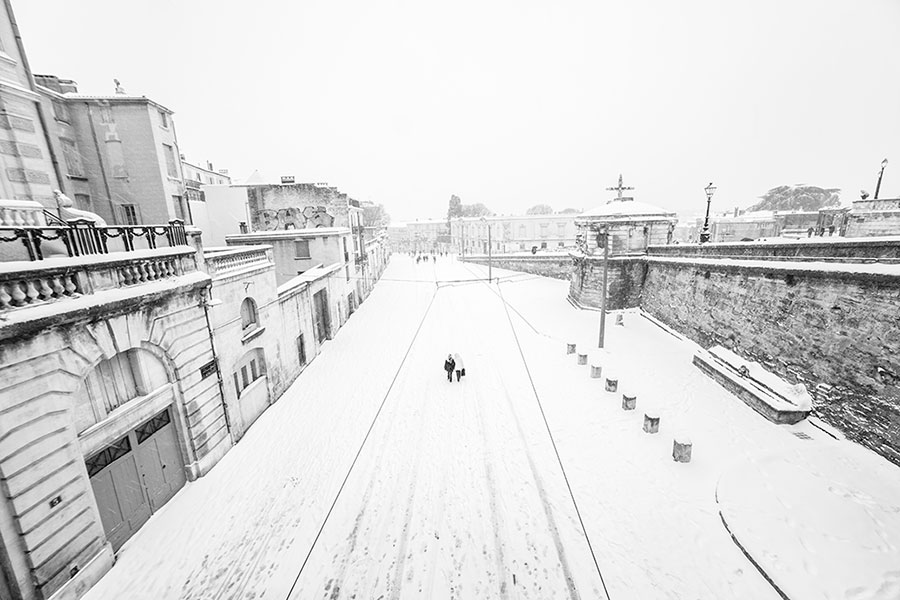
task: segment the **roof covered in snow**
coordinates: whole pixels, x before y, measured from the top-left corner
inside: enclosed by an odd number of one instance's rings
[[[606,218],[638,218],[661,217],[675,217],[675,213],[657,206],[642,202],[631,200],[620,200],[616,199],[576,216],[576,220],[594,220]]]

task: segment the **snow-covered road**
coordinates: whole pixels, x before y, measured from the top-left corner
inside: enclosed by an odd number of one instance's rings
[[[565,301],[567,283],[497,270],[504,283],[486,286],[483,269],[448,258],[418,265],[407,257],[395,256],[375,291],[291,387],[208,475],[187,485],[124,546],[112,571],[88,593],[87,599],[350,598],[605,598],[604,581],[613,599],[778,599],[778,595],[737,548],[720,522],[714,491],[721,472],[764,454],[835,442],[806,422],[794,427],[773,426],[690,365],[692,347],[635,313],[626,315],[626,327],[609,327],[608,345],[622,384],[638,391],[638,411],[623,412],[619,395],[609,393],[565,352],[565,341],[594,339],[598,314],[574,309]],[[695,444],[694,461],[688,466],[671,461],[672,431],[688,428]],[[461,353],[468,373],[461,383],[447,383],[441,367],[448,352]],[[650,404],[662,415],[660,435],[641,432],[642,409]],[[542,415],[542,405],[573,493],[569,489]],[[812,440],[795,438],[793,431],[804,431]]]

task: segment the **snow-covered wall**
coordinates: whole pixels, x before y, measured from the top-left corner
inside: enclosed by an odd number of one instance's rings
[[[897,316],[900,305],[900,265],[829,263],[650,257],[641,297],[641,308],[706,347],[720,344],[756,361],[790,381],[805,383],[815,398],[815,412],[854,439],[900,465],[900,323]]]
[[[497,268],[523,272],[559,279],[568,280],[570,275],[572,260],[568,253],[549,256],[543,255],[498,255],[491,258],[492,265]],[[465,256],[463,261],[483,265],[489,264],[487,255]]]

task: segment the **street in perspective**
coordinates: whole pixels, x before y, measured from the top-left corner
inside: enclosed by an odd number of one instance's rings
[[[900,54],[900,7],[886,0],[856,7],[809,1],[720,6],[714,2],[629,4],[567,0],[559,5],[276,2],[166,4],[5,0],[0,15],[0,588],[0,600],[605,599],[900,600],[900,184],[893,158],[900,151]],[[809,94],[826,70],[841,80]],[[847,45],[865,27],[864,43]]]

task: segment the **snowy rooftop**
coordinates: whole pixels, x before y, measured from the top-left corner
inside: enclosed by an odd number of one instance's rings
[[[595,208],[587,211],[577,216],[578,220],[593,220],[597,218],[619,218],[624,217],[631,218],[635,217],[640,218],[675,218],[675,212],[656,206],[642,202],[631,200],[614,200]]]

